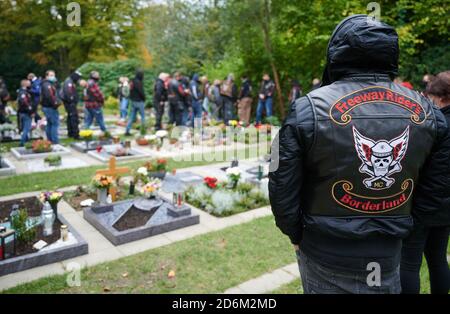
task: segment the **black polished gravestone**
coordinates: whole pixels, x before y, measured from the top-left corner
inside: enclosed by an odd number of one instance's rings
[[[185,205],[178,207],[174,205],[168,200],[162,197],[158,197],[154,199],[134,199],[113,203],[109,205],[87,208],[84,211],[84,218],[109,240],[113,244],[116,246],[146,238],[178,229],[194,225],[199,224],[200,220],[199,215],[192,214],[191,208]]]

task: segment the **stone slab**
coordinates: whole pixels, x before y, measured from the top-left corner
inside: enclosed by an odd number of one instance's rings
[[[90,151],[95,151],[99,145],[100,146],[110,145],[113,143],[112,140],[107,140],[103,141],[91,141],[87,146],[85,142],[76,142],[71,144],[71,147],[75,150],[82,153],[86,153]]]
[[[90,166],[87,162],[75,157],[67,157],[63,156],[61,162],[61,166],[50,166],[41,159],[31,160],[27,162],[27,167],[30,172],[46,172],[64,169],[69,169],[85,167]]]
[[[58,144],[54,145],[52,145],[52,152],[47,153],[29,154],[23,154],[26,150],[26,148],[22,147],[11,148],[11,152],[16,159],[21,160],[39,159],[43,159],[49,156],[60,155],[70,155],[71,153],[70,149]]]
[[[16,168],[11,161],[3,157],[2,157],[1,161],[0,176],[7,176],[16,174]]]
[[[169,215],[167,206],[162,206],[150,219],[145,226],[123,231],[116,230],[113,226],[118,217],[131,206],[133,200],[127,200],[125,201],[115,203],[113,210],[108,211],[106,207],[100,208],[98,212],[95,208],[86,208],[83,212],[83,217],[90,223],[112,243],[116,246],[150,237],[171,231],[200,223],[200,217],[197,215],[191,215],[179,217],[173,217]]]
[[[96,151],[89,151],[87,154],[92,157],[104,163],[108,163],[113,155],[107,152],[115,147],[117,147],[117,145],[108,145],[103,147],[108,151],[101,151],[103,152],[99,153]],[[149,154],[135,148],[132,148],[129,150],[130,156],[126,156],[120,157],[121,156],[116,156],[116,160],[120,162],[121,161],[125,161],[137,159],[142,158],[149,157]]]

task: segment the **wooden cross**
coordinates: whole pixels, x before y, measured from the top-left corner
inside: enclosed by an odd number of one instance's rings
[[[119,175],[129,173],[130,169],[127,167],[120,168],[116,168],[116,159],[115,157],[111,157],[109,163],[109,169],[95,171],[97,175],[104,175],[112,177],[115,181]],[[109,192],[111,196],[113,202],[117,200],[116,199],[117,190],[115,186],[111,186],[113,187],[110,187]]]

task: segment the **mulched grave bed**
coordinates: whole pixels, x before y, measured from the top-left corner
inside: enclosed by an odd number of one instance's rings
[[[141,227],[147,224],[150,219],[155,213],[159,208],[155,208],[150,211],[143,211],[139,209],[134,206],[132,206],[112,227],[119,231],[123,231],[136,228]]]
[[[27,209],[29,217],[35,217],[40,216],[43,204],[35,197],[31,197],[29,198],[24,198],[24,199],[0,202],[0,220],[5,221],[6,217],[8,219],[13,205],[19,205],[20,209]],[[56,218],[54,225],[53,232],[52,236],[44,237],[43,232],[43,226],[38,226],[36,230],[36,237],[32,242],[28,243],[17,243],[16,248],[16,256],[20,256],[25,255],[31,253],[38,252],[33,247],[33,245],[40,240],[46,241],[49,245],[59,240],[61,236],[60,232],[61,222]]]
[[[90,188],[82,187],[78,187],[76,191],[72,192],[66,192],[64,195],[64,200],[69,203],[69,205],[77,211],[83,211],[84,208],[79,204],[86,199],[90,199],[97,200],[97,192]],[[116,193],[117,201],[121,201],[136,197],[140,193],[136,192],[136,195],[129,195],[129,189],[128,185],[123,187],[118,187],[117,194]]]

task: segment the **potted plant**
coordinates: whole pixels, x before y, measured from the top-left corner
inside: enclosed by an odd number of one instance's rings
[[[146,137],[146,130],[145,126],[141,126],[140,130],[140,134],[136,139],[136,143],[141,146],[147,146],[149,143],[148,139]]]
[[[109,188],[114,184],[113,178],[109,176],[103,175],[97,175],[93,178],[92,182],[92,186],[97,189],[97,199],[98,203],[102,204],[106,204],[107,200],[108,192]]]
[[[165,159],[157,159],[159,160],[147,162],[144,166],[147,168],[148,172],[148,177],[151,178],[157,178],[162,180],[165,178],[167,171],[167,160]]]
[[[61,192],[56,191],[52,192],[48,191],[50,192],[45,192],[41,193],[40,198],[41,201],[44,205],[47,201],[50,204],[56,216],[58,215],[58,204],[63,197],[63,193]]]
[[[52,151],[52,144],[50,141],[40,139],[42,140],[37,140],[32,143],[32,149],[33,153],[39,154],[40,153],[48,153]]]
[[[51,167],[56,167],[61,166],[62,162],[62,160],[61,156],[57,155],[53,156],[49,156],[44,159],[44,162],[48,164]]]

